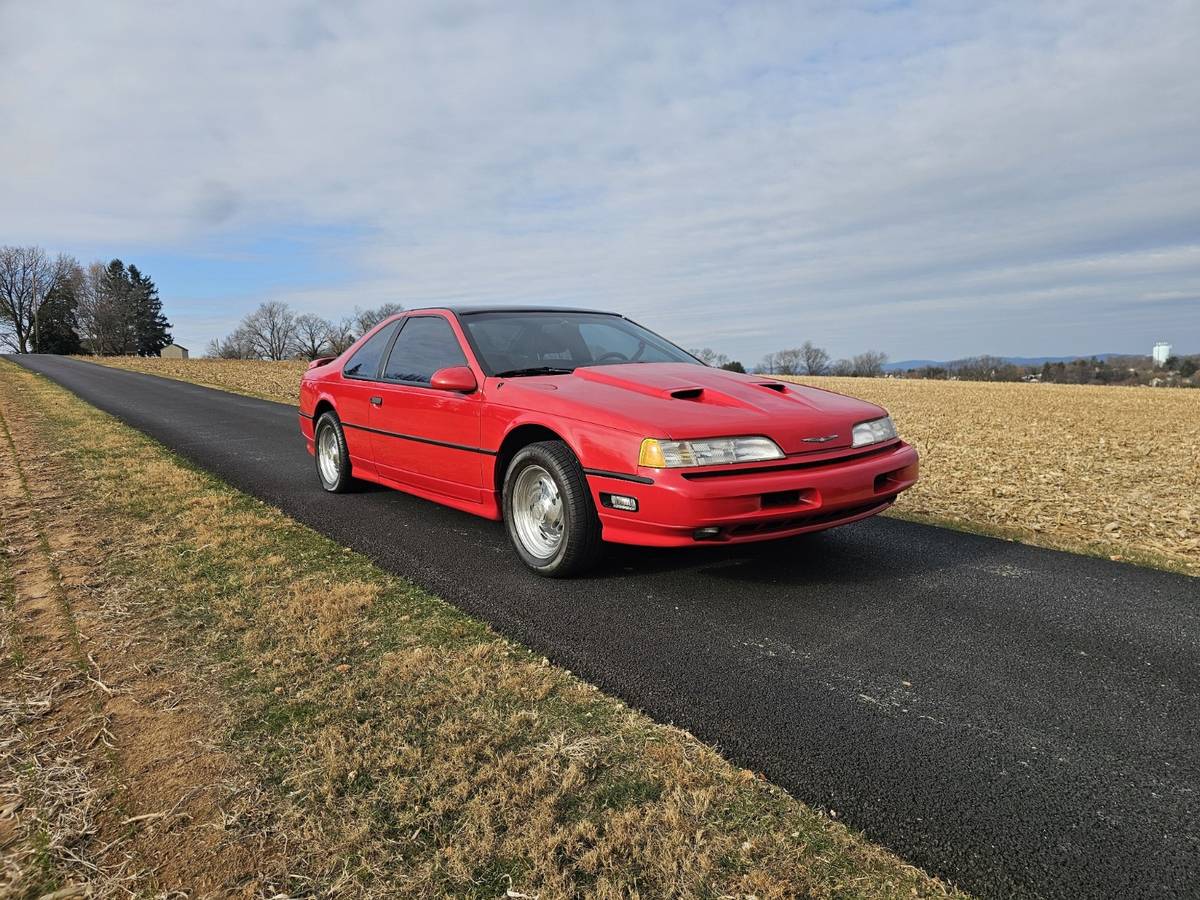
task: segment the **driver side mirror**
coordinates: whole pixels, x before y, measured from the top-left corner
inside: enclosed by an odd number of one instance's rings
[[[455,366],[438,369],[431,377],[430,386],[435,389],[463,393],[472,393],[478,388],[477,381],[474,374],[468,366]]]

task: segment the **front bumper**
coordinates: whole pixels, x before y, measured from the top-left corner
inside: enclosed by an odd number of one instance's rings
[[[749,466],[728,466],[693,469],[639,470],[639,478],[653,483],[634,482],[604,474],[588,474],[589,482],[603,526],[603,538],[610,542],[654,546],[689,546],[708,543],[739,543],[773,539],[830,528],[874,515],[891,506],[897,495],[918,481],[919,466],[917,450],[900,440],[879,448],[799,457]],[[609,508],[602,501],[602,493],[636,498],[639,510],[631,512]]]

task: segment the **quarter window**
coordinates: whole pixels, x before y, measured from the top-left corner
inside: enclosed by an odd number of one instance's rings
[[[408,318],[395,342],[384,370],[385,379],[409,383],[428,385],[434,373],[442,368],[467,365],[466,360],[458,340],[446,319],[439,316],[420,316]]]
[[[392,337],[400,324],[399,320],[382,328],[362,345],[352,356],[342,371],[345,376],[355,378],[378,379],[382,358]]]

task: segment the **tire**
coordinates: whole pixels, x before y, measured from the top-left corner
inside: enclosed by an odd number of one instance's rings
[[[546,577],[566,577],[578,574],[595,564],[602,552],[601,526],[582,467],[570,449],[561,441],[545,441],[528,445],[517,452],[509,465],[504,479],[503,500],[504,521],[511,541],[524,563],[535,572]]]
[[[355,480],[352,476],[348,450],[343,429],[336,413],[327,410],[317,420],[314,430],[316,468],[319,480],[324,490],[333,493],[345,493],[355,488]],[[323,442],[328,442],[325,454],[322,449]]]

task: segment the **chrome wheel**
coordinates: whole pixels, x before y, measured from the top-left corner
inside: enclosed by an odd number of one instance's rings
[[[328,485],[337,485],[341,473],[340,459],[340,448],[335,428],[328,425],[321,430],[318,440],[318,463],[320,472],[323,479]]]
[[[518,537],[524,547],[532,556],[542,559],[553,557],[563,541],[565,526],[563,504],[558,486],[551,474],[544,468],[538,465],[531,465],[520,471],[512,493],[512,520]]]

